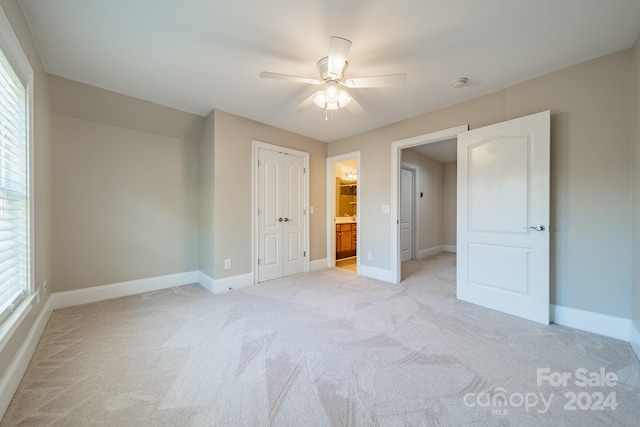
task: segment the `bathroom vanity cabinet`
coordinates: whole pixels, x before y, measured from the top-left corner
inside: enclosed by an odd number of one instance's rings
[[[336,224],[336,259],[340,259],[355,256],[356,254],[357,230],[357,223],[344,223],[340,224]]]

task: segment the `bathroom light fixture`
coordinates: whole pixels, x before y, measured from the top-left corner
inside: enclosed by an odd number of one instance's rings
[[[353,181],[357,180],[357,173],[351,169],[344,174],[344,179],[347,180],[353,180]]]

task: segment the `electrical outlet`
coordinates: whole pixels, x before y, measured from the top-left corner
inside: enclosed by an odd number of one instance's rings
[[[226,269],[227,270],[232,268],[231,265],[231,259],[225,259],[224,262],[224,269]]]
[[[390,205],[384,204],[386,205],[382,205],[381,210],[383,214],[391,213],[390,212]]]
[[[372,260],[372,253],[371,251],[367,251],[367,260]]]

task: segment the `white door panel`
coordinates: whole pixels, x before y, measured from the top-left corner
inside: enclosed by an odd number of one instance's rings
[[[258,273],[258,281],[268,280],[282,276],[281,243],[281,227],[278,221],[279,216],[279,203],[280,169],[277,157],[272,154],[278,154],[265,150],[259,150],[260,167],[258,200],[260,213],[258,217],[259,225],[259,255],[260,263]]]
[[[401,262],[407,261],[414,258],[413,249],[413,223],[414,187],[414,171],[406,168],[402,168],[401,173],[401,189],[400,212],[400,254]]]
[[[501,137],[487,139],[476,144],[468,149],[469,159],[468,179],[469,183],[469,209],[471,224],[471,231],[503,233],[507,232],[524,233],[522,225],[527,223],[529,210],[528,201],[528,165],[530,146],[529,139],[521,137]]]
[[[457,254],[457,297],[463,300],[543,323],[549,324],[549,191],[550,115],[548,111],[459,134],[458,140],[458,231]],[[543,229],[534,229],[541,224]]]

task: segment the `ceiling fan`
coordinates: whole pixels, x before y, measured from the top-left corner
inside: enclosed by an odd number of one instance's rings
[[[348,65],[347,58],[352,42],[344,38],[336,36],[330,36],[329,55],[317,61],[317,68],[320,75],[320,79],[262,71],[259,77],[273,79],[284,80],[313,85],[324,85],[323,89],[319,90],[297,106],[296,111],[301,111],[312,103],[325,110],[325,119],[329,119],[329,111],[337,110],[344,107],[355,113],[362,111],[362,107],[352,97],[345,88],[376,88],[401,86],[406,80],[406,74],[397,74],[343,79]]]

